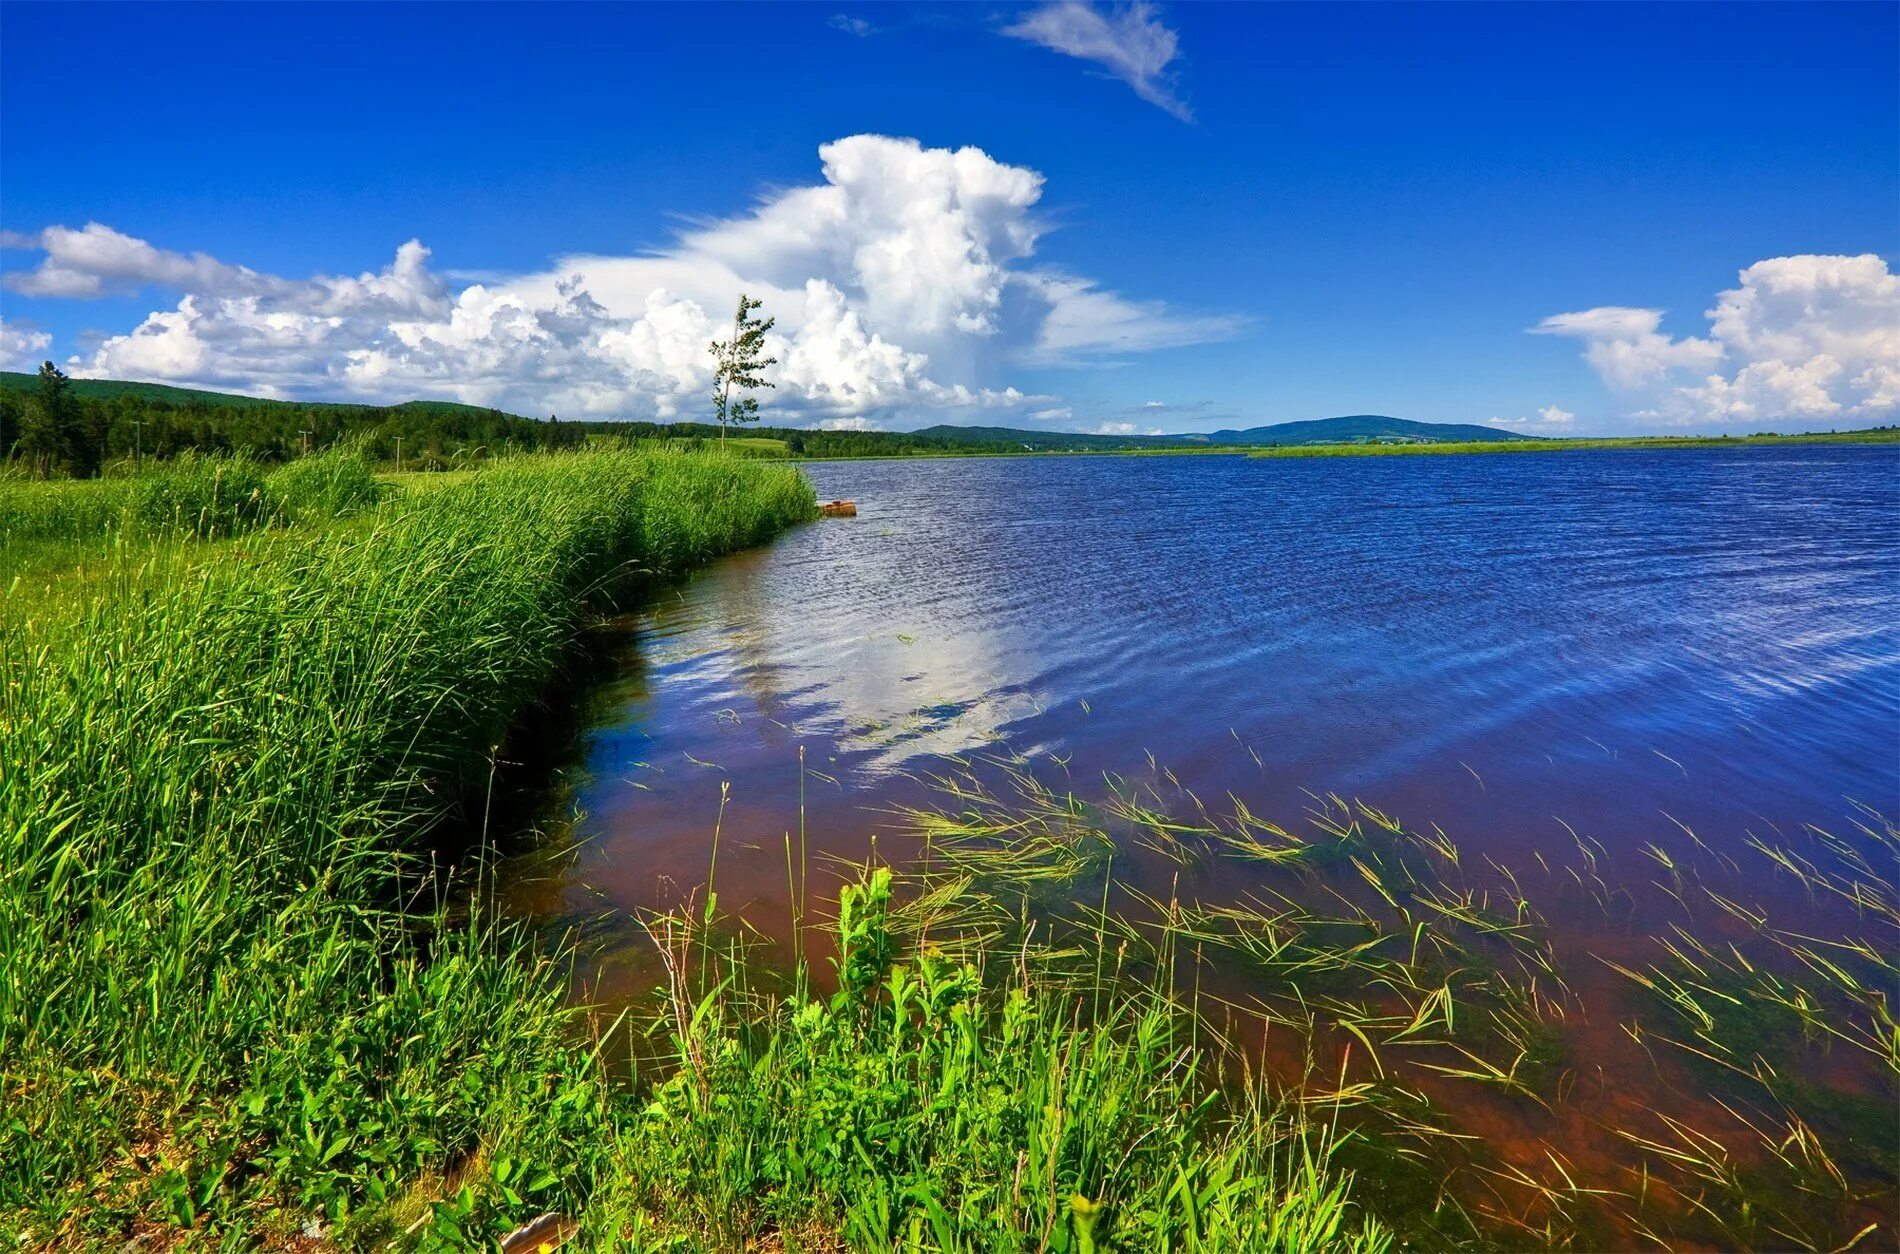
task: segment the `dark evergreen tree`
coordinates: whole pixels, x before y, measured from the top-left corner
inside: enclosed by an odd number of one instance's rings
[[[74,468],[75,423],[71,399],[67,394],[69,379],[50,361],[44,361],[39,371],[37,390],[28,402],[16,451],[31,460],[36,475],[43,478],[55,473],[68,472]]]

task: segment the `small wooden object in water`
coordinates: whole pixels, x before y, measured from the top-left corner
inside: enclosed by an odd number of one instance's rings
[[[820,505],[820,512],[822,517],[855,517],[857,513],[857,508],[854,501],[846,500],[834,500]]]

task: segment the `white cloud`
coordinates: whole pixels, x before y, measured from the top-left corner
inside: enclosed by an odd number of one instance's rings
[[[1851,380],[1851,386],[1864,394],[1856,408],[1865,412],[1883,412],[1900,409],[1900,368],[1893,365],[1874,364]]]
[[[1489,425],[1518,430],[1538,432],[1566,432],[1572,428],[1576,415],[1553,404],[1539,408],[1533,417],[1500,418],[1496,416],[1489,420]]]
[[[1692,338],[1675,340],[1661,333],[1662,310],[1621,307],[1601,307],[1579,312],[1554,315],[1543,320],[1533,332],[1573,337],[1584,341],[1584,357],[1608,384],[1619,389],[1632,389],[1660,381],[1672,370],[1683,368],[1707,368],[1722,359],[1722,347],[1707,340]]]
[[[816,425],[817,429],[835,431],[858,431],[881,430],[881,426],[869,418],[862,416],[824,419]]]
[[[1874,419],[1900,411],[1900,281],[1880,256],[1799,255],[1763,260],[1740,271],[1738,286],[1717,295],[1715,307],[1707,311],[1709,337],[1672,338],[1661,331],[1661,310],[1606,307],[1546,318],[1534,331],[1583,339],[1584,355],[1608,385],[1644,402],[1635,416],[1657,422]]]
[[[51,337],[47,333],[15,324],[0,318],[0,369],[27,371],[36,370],[45,359],[44,355],[51,343]]]
[[[5,285],[26,296],[84,298],[136,291],[148,286],[170,287],[198,295],[257,300],[268,306],[298,307],[317,313],[359,312],[374,309],[393,314],[440,311],[447,295],[442,283],[427,271],[428,250],[414,239],[401,247],[388,270],[353,277],[318,276],[300,283],[224,263],[201,252],[189,255],[163,249],[93,221],[80,230],[54,225],[34,236],[12,235],[8,246],[39,249],[45,255],[32,270],[5,275]]]
[[[1044,409],[1032,412],[1027,416],[1033,420],[1049,422],[1068,420],[1073,417],[1073,410],[1069,407],[1064,406]]]
[[[1107,10],[1081,0],[1057,0],[1039,7],[1002,32],[1066,55],[1100,64],[1128,85],[1141,97],[1184,121],[1193,120],[1190,108],[1175,96],[1168,67],[1179,56],[1177,33],[1157,20],[1152,6],[1138,1]]]
[[[264,278],[242,268],[228,267],[201,253],[190,256],[161,249],[93,221],[79,230],[55,225],[31,236],[9,232],[4,246],[43,251],[42,261],[32,270],[6,275],[6,286],[25,295],[79,298],[94,297],[155,283],[201,291],[239,291],[262,286]]]
[[[696,223],[662,251],[630,256],[569,255],[539,273],[450,287],[417,240],[403,245],[386,268],[349,277],[280,278],[198,254],[171,252],[94,222],[79,230],[57,227],[12,242],[44,253],[36,268],[6,277],[10,287],[36,297],[86,297],[149,287],[174,289],[180,298],[71,362],[75,373],[228,386],[270,395],[391,400],[440,395],[534,414],[673,418],[702,415],[712,376],[706,343],[721,333],[740,290],[761,297],[780,322],[772,340],[777,388],[762,399],[785,422],[873,414],[887,420],[967,409],[1047,408],[1055,397],[1028,395],[995,377],[1014,363],[1071,364],[1231,335],[1242,323],[1232,317],[1182,315],[1160,301],[1131,301],[1086,278],[1026,266],[1045,228],[1035,214],[1043,176],[970,149],[927,148],[913,140],[860,134],[821,146],[822,183],[774,191],[742,215]]]
[[[1064,365],[1125,354],[1228,339],[1248,328],[1248,319],[1234,315],[1183,315],[1160,302],[1131,301],[1116,293],[1102,289],[1093,281],[1048,269],[1013,274],[1012,281],[1046,306],[1036,338],[1019,354],[1024,361],[1045,365]]]
[[[869,37],[877,32],[877,28],[864,19],[842,13],[838,13],[831,16],[826,23],[830,27],[861,38]]]
[[[1140,429],[1134,422],[1120,421],[1108,421],[1098,425],[1090,434],[1115,436],[1154,435],[1161,435],[1165,433],[1159,428]]]
[[[968,391],[946,389],[927,377],[928,357],[904,349],[867,330],[860,315],[849,308],[842,292],[826,281],[813,278],[806,285],[803,325],[792,339],[779,350],[781,387],[795,389],[818,408],[854,413],[889,409],[903,401],[965,405],[974,403]]]

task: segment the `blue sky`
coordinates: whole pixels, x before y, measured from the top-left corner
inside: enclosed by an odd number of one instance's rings
[[[782,421],[877,426],[970,422],[1087,430],[1197,430],[1365,411],[1563,433],[1854,426],[1895,420],[1900,394],[1900,9],[1893,5],[949,6],[92,6],[6,3],[0,13],[0,319],[8,368],[50,355],[73,371],[329,398],[450,396],[565,416],[701,417],[705,342],[742,286],[765,291],[782,330],[780,387],[766,402]]]

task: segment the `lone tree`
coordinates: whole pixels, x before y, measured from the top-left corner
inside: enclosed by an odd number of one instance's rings
[[[762,302],[741,294],[736,312],[733,337],[727,341],[713,341],[709,347],[716,364],[713,397],[723,451],[727,424],[758,421],[759,407],[757,398],[743,394],[752,389],[776,386],[762,377],[763,370],[778,363],[775,357],[763,356],[765,336],[775,326],[775,318],[755,318],[750,315],[762,306]],[[736,397],[731,394],[736,387],[742,394]]]

